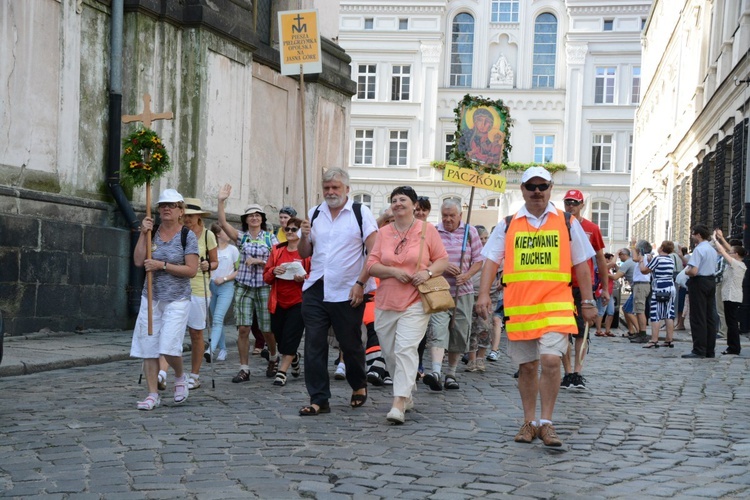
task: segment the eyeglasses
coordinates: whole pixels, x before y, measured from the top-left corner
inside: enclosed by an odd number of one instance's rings
[[[581,205],[582,202],[581,202],[577,200],[572,200],[568,199],[570,200],[564,200],[564,204],[568,206],[577,206]]]
[[[404,248],[407,241],[407,237],[403,237],[396,247],[394,251],[395,256],[400,254],[400,253]]]
[[[541,192],[545,191],[549,189],[551,185],[548,183],[533,184],[528,182],[524,184],[525,189],[532,192],[536,190],[538,190]]]
[[[293,227],[288,227],[288,226],[284,228],[285,233],[286,232],[296,232],[300,229],[299,228]]]
[[[177,208],[177,203],[173,202],[163,202],[165,203],[160,203],[158,204],[158,208],[166,208],[173,209]]]

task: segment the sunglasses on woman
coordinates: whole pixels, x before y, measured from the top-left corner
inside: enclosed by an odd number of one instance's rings
[[[299,229],[300,228],[292,227],[285,227],[284,230],[286,232],[297,232]]]

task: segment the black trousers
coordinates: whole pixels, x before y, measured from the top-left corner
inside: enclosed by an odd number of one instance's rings
[[[741,350],[740,337],[740,318],[742,303],[726,301],[724,301],[724,310],[727,327],[727,344],[729,352],[739,354]]]
[[[329,350],[328,335],[329,328],[332,327],[342,353],[346,367],[346,378],[352,390],[358,390],[366,387],[365,351],[361,336],[361,327],[364,311],[364,303],[355,308],[351,307],[349,301],[339,302],[324,302],[323,280],[319,280],[303,293],[302,312],[305,325],[305,341],[304,364],[305,381],[311,404],[323,405],[327,403],[331,397],[328,367],[328,354]]]
[[[271,314],[271,328],[274,334],[277,344],[278,351],[283,355],[295,355],[301,342],[305,326],[302,315],[302,303],[294,305],[287,309],[277,305],[276,312]]]
[[[717,327],[716,320],[715,281],[713,276],[694,276],[688,280],[688,289],[690,304],[690,324],[693,343],[693,353],[703,356],[715,356],[715,350]]]

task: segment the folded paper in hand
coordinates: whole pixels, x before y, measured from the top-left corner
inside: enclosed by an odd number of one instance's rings
[[[285,271],[283,274],[277,276],[277,278],[287,280],[294,280],[294,276],[302,276],[306,275],[306,271],[300,262],[294,262],[283,264]]]

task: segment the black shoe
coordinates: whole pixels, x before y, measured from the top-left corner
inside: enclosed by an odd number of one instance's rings
[[[435,372],[427,374],[423,379],[423,382],[430,387],[431,391],[442,391],[442,386],[440,377],[440,373]]]
[[[707,358],[715,358],[715,352],[711,352],[713,353],[708,353],[704,356]]]
[[[701,359],[705,358],[705,356],[697,354],[693,352],[689,352],[691,353],[684,354],[680,357],[687,359],[695,359],[699,358]]]
[[[735,351],[733,351],[729,349],[727,349],[720,354],[725,355],[739,355],[740,353],[741,352]]]
[[[464,353],[461,359],[461,360],[463,364],[468,364],[469,360],[469,356],[468,353]]]
[[[370,371],[372,372],[368,372],[366,376],[367,378],[368,383],[374,386],[378,386],[378,387],[383,385],[383,378],[376,372]]]
[[[648,335],[639,335],[630,339],[631,344],[632,343],[645,343],[649,342],[650,338]]]
[[[513,374],[513,378],[518,379],[519,377],[519,370],[518,370]]]
[[[571,377],[570,387],[582,390],[586,390],[585,379],[583,376],[576,372],[574,372]]]
[[[562,379],[561,382],[560,387],[564,389],[568,389],[571,387],[572,379],[572,375],[574,374],[565,374]]]
[[[267,361],[270,361],[270,354],[268,349],[264,347],[260,354],[261,357]]]

